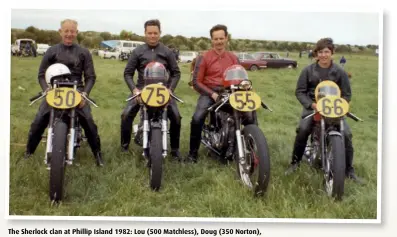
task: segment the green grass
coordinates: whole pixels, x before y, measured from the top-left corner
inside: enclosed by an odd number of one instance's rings
[[[29,107],[29,98],[41,90],[37,82],[37,72],[41,58],[12,58],[11,71],[10,197],[10,215],[52,215],[139,216],[206,217],[305,218],[360,218],[373,219],[377,217],[377,151],[378,59],[373,56],[356,56],[348,57],[347,70],[353,74],[352,83],[353,96],[351,106],[353,113],[364,119],[365,123],[357,123],[352,120],[348,121],[352,129],[355,152],[354,162],[357,174],[366,179],[367,185],[361,186],[348,180],[345,187],[345,198],[340,204],[328,198],[322,190],[322,175],[313,171],[305,164],[293,175],[286,177],[283,173],[290,161],[295,131],[301,111],[301,107],[294,94],[297,79],[302,68],[309,63],[307,56],[299,59],[296,53],[290,53],[290,57],[300,60],[298,70],[280,69],[270,69],[249,73],[255,89],[265,102],[273,109],[273,113],[263,110],[258,111],[260,127],[267,138],[271,157],[271,179],[267,196],[260,199],[253,198],[251,192],[246,189],[237,178],[234,164],[222,165],[206,157],[207,151],[201,145],[200,160],[197,164],[178,164],[167,159],[164,168],[163,186],[160,192],[151,192],[148,185],[148,173],[141,156],[141,149],[134,145],[130,146],[130,154],[120,153],[120,116],[129,92],[123,78],[123,73],[126,62],[93,58],[97,76],[97,82],[91,94],[100,107],[92,109],[94,119],[98,126],[101,137],[105,163],[105,167],[97,168],[87,142],[79,151],[77,160],[78,166],[66,167],[66,198],[60,207],[50,207],[48,195],[48,173],[43,162],[45,143],[40,144],[34,156],[28,160],[22,160],[29,127],[37,111],[39,103]],[[182,76],[176,94],[184,100],[186,104],[178,104],[182,116],[181,153],[186,156],[189,148],[190,123],[198,95],[187,86],[189,64],[181,64]],[[339,61],[340,55],[334,58]],[[22,86],[26,91],[17,88]]]

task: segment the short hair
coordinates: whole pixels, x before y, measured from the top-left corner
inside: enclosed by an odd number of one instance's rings
[[[67,23],[72,23],[76,25],[77,26],[78,26],[78,22],[75,20],[70,19],[66,19],[62,21],[61,20],[61,25],[60,23],[61,29],[65,22],[66,23],[69,22]]]
[[[212,39],[212,34],[214,31],[223,30],[225,32],[225,36],[228,36],[227,27],[224,25],[218,24],[214,26],[210,29],[210,35]]]
[[[323,38],[318,41],[317,42],[314,51],[314,55],[317,55],[317,52],[325,48],[328,48],[332,53],[333,55],[335,47],[333,43],[333,39],[331,38]]]
[[[157,26],[161,32],[161,24],[159,20],[155,19],[150,19],[152,20],[149,20],[144,23],[144,28],[146,32],[147,26]]]

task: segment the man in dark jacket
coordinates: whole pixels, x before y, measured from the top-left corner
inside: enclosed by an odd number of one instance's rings
[[[334,45],[332,39],[328,38],[318,40],[315,50],[313,54],[317,57],[317,61],[303,69],[297,83],[296,92],[296,97],[303,106],[302,118],[310,114],[317,109],[316,103],[314,102],[315,90],[316,86],[322,81],[326,80],[330,80],[336,83],[341,88],[341,95],[346,101],[350,102],[351,98],[351,89],[348,76],[345,71],[332,61],[332,55],[334,51]],[[311,134],[312,129],[313,117],[305,120],[301,119],[295,140],[293,151],[291,164],[285,174],[289,174],[295,171],[299,165],[303,155],[309,135]],[[362,180],[355,175],[353,164],[353,155],[352,134],[350,128],[344,120],[344,129],[346,157],[346,176],[360,183]]]
[[[61,22],[61,28],[59,31],[63,42],[53,46],[48,49],[43,58],[39,69],[38,78],[39,83],[43,91],[47,91],[50,89],[45,79],[45,73],[47,68],[54,63],[61,63],[67,66],[71,72],[71,80],[76,80],[79,82],[78,87],[87,97],[96,82],[96,76],[91,55],[87,49],[81,47],[73,42],[78,33],[77,26],[79,25],[73,20],[67,19]],[[94,123],[89,104],[83,100],[76,111],[80,118],[81,125],[84,129],[87,140],[96,159],[98,166],[102,166],[103,162],[101,152],[100,138],[98,133],[96,124]],[[27,158],[34,153],[49,122],[49,113],[51,108],[47,103],[45,99],[40,106],[39,110],[31,126],[29,133],[25,156]],[[81,78],[84,73],[84,84]]]
[[[138,46],[137,48],[133,50],[125,69],[124,74],[124,79],[133,95],[137,95],[144,86],[143,73],[145,68],[148,63],[155,61],[163,64],[169,72],[168,87],[171,92],[174,91],[180,79],[180,70],[174,56],[173,52],[167,47],[159,41],[161,32],[160,22],[157,20],[150,20],[144,23],[146,44]],[[181,123],[181,117],[175,100],[172,97],[168,109],[168,116],[170,120],[170,137],[171,155],[175,160],[180,160],[179,146]],[[130,101],[129,101],[121,116],[121,146],[123,151],[127,151],[131,140],[132,124],[134,119],[140,108],[138,98]],[[137,84],[134,83],[133,78],[136,69],[138,72]]]

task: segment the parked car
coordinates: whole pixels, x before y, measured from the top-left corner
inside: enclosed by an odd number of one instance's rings
[[[268,67],[267,66],[267,62],[262,60],[258,60],[252,55],[248,53],[236,53],[236,57],[237,56],[239,60],[241,65],[247,70],[254,71]]]
[[[36,50],[38,55],[44,55],[50,46],[51,45],[45,44],[37,44],[37,50]]]
[[[267,63],[267,68],[294,68],[298,67],[298,64],[296,60],[289,59],[280,57],[281,56],[277,53],[271,52],[257,52],[253,54],[256,59],[262,61],[266,61]]]
[[[180,62],[185,63],[189,63],[193,61],[193,59],[197,57],[198,55],[198,53],[197,52],[189,51],[183,51],[185,52],[180,52],[179,56]]]
[[[113,48],[115,49],[105,50],[99,50],[98,52],[98,56],[104,59],[119,59],[120,54],[121,50],[118,48]]]

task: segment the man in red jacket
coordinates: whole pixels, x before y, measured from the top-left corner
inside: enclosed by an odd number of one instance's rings
[[[191,121],[190,150],[187,159],[187,161],[197,162],[198,154],[201,138],[202,128],[206,117],[208,113],[207,109],[217,101],[219,94],[223,89],[223,74],[226,69],[231,66],[239,63],[238,58],[233,53],[226,51],[228,36],[227,27],[223,25],[217,25],[211,28],[210,33],[212,44],[212,49],[204,53],[200,61],[199,70],[196,83],[193,83],[194,87],[200,94],[197,104],[196,109]],[[254,122],[253,117],[250,117],[248,122]]]

